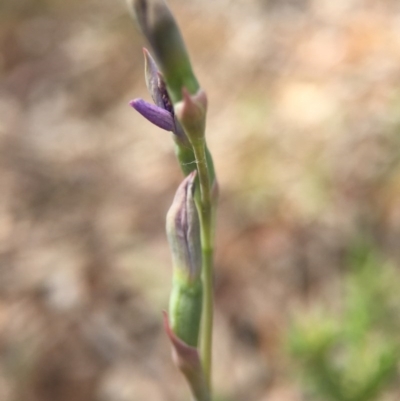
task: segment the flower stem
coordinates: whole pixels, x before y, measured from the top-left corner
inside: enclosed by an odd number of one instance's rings
[[[203,251],[203,317],[201,329],[201,355],[203,367],[208,385],[211,392],[211,378],[212,356],[212,338],[213,316],[213,248],[203,248],[202,253]]]
[[[211,393],[211,376],[212,352],[213,305],[213,244],[214,240],[213,207],[213,203],[211,197],[211,183],[208,165],[206,155],[206,144],[203,138],[200,142],[192,144],[196,160],[200,187],[200,201],[198,202],[200,221],[202,255],[203,307],[200,341],[200,348],[202,363],[208,386]]]

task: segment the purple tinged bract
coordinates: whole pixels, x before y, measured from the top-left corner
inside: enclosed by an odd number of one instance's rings
[[[168,93],[164,79],[156,63],[147,49],[143,47],[143,51],[145,60],[145,79],[147,88],[155,104],[160,107],[174,114],[173,106]]]
[[[205,133],[205,125],[207,106],[207,98],[205,93],[203,90],[199,90],[195,95],[191,95],[187,89],[183,87],[182,92],[182,100],[175,105],[175,116],[184,129],[186,134],[190,141],[203,140]]]

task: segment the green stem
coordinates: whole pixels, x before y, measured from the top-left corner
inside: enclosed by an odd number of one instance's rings
[[[203,248],[203,310],[201,332],[201,355],[204,371],[209,388],[211,393],[211,379],[212,357],[212,338],[213,316],[213,248]]]
[[[203,138],[197,142],[192,142],[193,150],[195,156],[197,167],[199,180],[200,184],[201,202],[201,211],[211,210],[211,184],[210,180],[209,167],[207,162],[206,153],[206,146],[204,138]]]
[[[211,394],[211,376],[212,352],[213,305],[213,235],[213,209],[211,197],[211,186],[209,170],[206,155],[206,144],[204,138],[198,143],[194,143],[193,148],[196,160],[200,187],[200,193],[199,212],[201,227],[202,259],[203,299],[203,308],[200,340],[201,338],[200,348],[202,363],[207,382]]]

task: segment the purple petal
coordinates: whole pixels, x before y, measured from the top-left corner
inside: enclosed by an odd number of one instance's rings
[[[170,131],[174,131],[175,127],[174,119],[172,114],[168,111],[153,104],[147,102],[142,99],[135,99],[129,102],[131,106],[148,120],[157,126],[165,130]]]

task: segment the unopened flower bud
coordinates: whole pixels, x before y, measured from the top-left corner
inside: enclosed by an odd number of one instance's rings
[[[195,93],[199,88],[198,83],[193,73],[188,55],[179,29],[172,14],[164,0],[128,0],[141,30],[151,45],[156,59],[165,78],[168,87],[171,91],[170,95],[174,103],[181,99],[181,87],[187,87],[191,93]]]
[[[196,175],[195,171],[187,176],[178,188],[172,205],[167,215],[167,233],[172,255],[173,267],[173,282],[169,308],[171,327],[176,336],[188,345],[197,347],[202,309],[201,253],[200,232],[199,221],[194,200],[194,183]]]
[[[172,255],[174,269],[178,270],[185,281],[192,282],[196,281],[200,277],[201,271],[201,253],[200,226],[198,214],[194,199],[194,195],[196,171],[192,171],[183,181],[178,188],[171,206],[167,214],[166,229]]]

